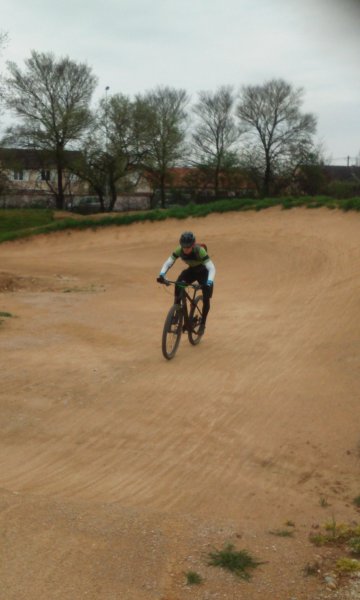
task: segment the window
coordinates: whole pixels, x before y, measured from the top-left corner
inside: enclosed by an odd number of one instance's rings
[[[41,181],[50,181],[50,170],[41,169]]]
[[[24,171],[22,170],[15,170],[17,171],[13,171],[13,180],[20,181],[24,180]]]

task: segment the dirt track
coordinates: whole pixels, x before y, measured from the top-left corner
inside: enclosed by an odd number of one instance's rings
[[[351,501],[360,494],[359,470],[360,462],[360,215],[327,210],[275,210],[210,216],[204,219],[146,224],[92,231],[55,234],[0,246],[0,310],[14,314],[0,325],[1,380],[0,397],[0,498],[2,543],[0,553],[0,600],[169,600],[225,598],[229,600],[309,600],[340,597],[327,592],[320,577],[304,577],[303,568],[317,557],[326,570],[333,551],[315,548],[307,539],[312,527],[335,518],[337,522],[357,521],[359,515]],[[172,299],[170,292],[154,282],[159,269],[176,243],[181,230],[190,228],[206,243],[218,270],[206,336],[198,347],[192,347],[183,336],[177,356],[170,363],[162,357],[160,345],[163,321]],[[230,542],[266,562],[256,570],[249,584],[207,565],[207,552]],[[293,538],[274,537],[269,531],[283,529],[287,520],[295,523]],[[204,577],[203,585],[188,587],[183,573],[194,570]],[[176,275],[181,267],[179,260],[171,272]]]

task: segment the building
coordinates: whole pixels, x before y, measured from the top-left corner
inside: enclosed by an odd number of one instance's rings
[[[50,152],[31,149],[0,148],[0,208],[17,207],[55,207],[55,193],[57,189],[57,171],[53,156]],[[209,171],[193,167],[175,167],[168,170],[165,187],[166,197],[166,204],[185,204],[191,201],[200,202],[207,202],[215,199],[215,193],[213,177]],[[113,211],[145,210],[159,204],[160,193],[156,177],[136,170],[129,172],[117,182],[117,197]],[[75,175],[70,166],[82,155],[75,151],[65,151],[65,158],[68,168],[63,169],[63,186],[65,201],[65,207],[73,210],[83,205],[87,210],[89,202],[96,211],[100,208],[100,202],[89,183]],[[254,196],[256,192],[253,183],[240,171],[234,169],[234,173],[221,174],[219,180],[220,185],[217,196],[223,198]]]
[[[0,148],[0,168],[2,175],[3,188],[0,200],[0,207],[43,206],[51,206],[55,205],[54,192],[57,188],[57,170],[51,153],[32,149]],[[89,193],[88,185],[73,174],[70,170],[65,168],[63,172],[63,185],[65,197],[68,201],[76,195],[85,195]],[[67,151],[64,156],[68,164],[78,156],[77,152]]]

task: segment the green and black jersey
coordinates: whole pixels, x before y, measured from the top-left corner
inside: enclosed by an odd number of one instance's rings
[[[207,269],[209,280],[214,281],[215,273],[215,266],[209,256],[205,247],[200,244],[195,244],[190,254],[185,254],[179,244],[172,253],[161,268],[160,275],[164,276],[173,265],[178,258],[181,258],[190,268],[203,266]]]
[[[203,265],[209,258],[207,251],[204,247],[198,244],[195,244],[190,254],[185,254],[182,249],[180,245],[176,247],[172,254],[172,258],[173,257],[175,261],[177,258],[181,258],[188,266],[193,267]]]

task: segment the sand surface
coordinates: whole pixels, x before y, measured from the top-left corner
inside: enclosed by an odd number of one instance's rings
[[[218,600],[305,600],[352,597],[345,581],[336,592],[327,591],[323,578],[337,554],[330,548],[316,548],[308,539],[309,533],[327,521],[358,522],[360,515],[352,500],[360,494],[360,214],[326,210],[274,210],[210,216],[203,218],[46,235],[0,246],[0,310],[12,313],[0,325],[1,382],[0,391],[0,600]],[[160,350],[163,321],[172,302],[172,291],[155,282],[160,267],[185,229],[193,229],[199,241],[205,241],[218,272],[206,334],[198,347],[191,346],[184,335],[174,361],[165,361]],[[231,543],[265,563],[256,569],[249,583],[208,564],[208,553]],[[316,560],[320,566],[319,576],[304,577],[304,568]],[[203,577],[202,585],[187,586],[187,573],[192,570]],[[294,531],[291,538],[273,534],[284,528]],[[175,276],[184,265],[178,261],[170,273]]]

